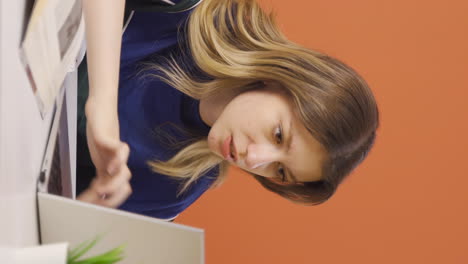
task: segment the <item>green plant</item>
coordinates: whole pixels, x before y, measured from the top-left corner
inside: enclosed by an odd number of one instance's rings
[[[86,241],[82,243],[68,253],[67,264],[112,264],[117,262],[123,259],[123,250],[124,246],[122,245],[106,252],[100,255],[99,255],[85,259],[78,259],[81,257],[93,247],[96,245],[100,238],[98,237],[91,241]]]

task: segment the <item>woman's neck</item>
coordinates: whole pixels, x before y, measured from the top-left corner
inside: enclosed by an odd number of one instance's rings
[[[232,91],[229,92],[224,91],[205,98],[200,99],[199,109],[199,113],[201,118],[204,123],[211,127],[216,121],[221,114],[232,99],[240,93]]]
[[[258,82],[240,89],[231,89],[228,91],[224,90],[213,95],[207,97],[200,100],[199,109],[199,113],[201,118],[204,123],[211,127],[214,126],[213,125],[224,110],[225,107],[238,95],[246,91],[253,89],[261,89],[267,87],[280,87],[272,82],[265,82],[261,81],[263,82]]]

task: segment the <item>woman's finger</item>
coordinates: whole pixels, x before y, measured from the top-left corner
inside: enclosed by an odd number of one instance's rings
[[[96,191],[91,188],[89,188],[85,190],[77,197],[77,200],[84,202],[96,204],[96,203],[100,198]]]
[[[118,190],[109,195],[105,194],[101,194],[97,192],[95,188],[89,188],[82,192],[77,198],[77,200],[84,202],[90,203],[101,206],[115,208],[122,204],[128,197],[132,193],[132,189],[129,183],[126,183],[119,186]]]
[[[103,205],[103,206],[115,208],[121,205],[128,197],[132,192],[132,188],[128,182],[125,184],[120,185],[119,189],[110,196],[106,197],[99,202],[99,204]]]
[[[94,181],[92,186],[98,193],[111,195],[119,189],[121,185],[128,183],[131,177],[131,173],[128,167],[125,165],[126,166],[121,166],[121,167],[117,174],[105,177],[96,177],[96,181],[95,182]]]

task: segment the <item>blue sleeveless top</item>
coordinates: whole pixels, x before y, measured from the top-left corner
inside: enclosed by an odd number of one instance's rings
[[[119,88],[118,109],[121,140],[128,143],[130,147],[128,166],[132,174],[131,184],[133,192],[126,202],[121,205],[119,209],[163,219],[172,219],[194,202],[211,186],[218,174],[218,168],[212,170],[200,178],[180,197],[176,197],[181,183],[167,176],[155,173],[148,166],[147,162],[153,160],[167,160],[176,154],[180,149],[170,145],[156,130],[158,126],[171,135],[178,143],[192,138],[174,127],[192,131],[198,136],[207,136],[210,128],[201,119],[199,112],[199,101],[193,99],[155,78],[147,75],[152,70],[142,70],[141,62],[150,60],[155,55],[166,56],[180,48],[178,44],[178,34],[184,34],[184,30],[178,31],[178,26],[185,22],[190,11],[179,13],[167,13],[135,12],[123,35]]]

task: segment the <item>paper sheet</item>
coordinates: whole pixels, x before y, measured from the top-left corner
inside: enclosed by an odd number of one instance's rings
[[[79,61],[80,49],[84,41],[84,23],[81,0],[37,0],[33,9],[31,16],[20,51],[21,57],[33,91],[36,96],[40,112],[43,117],[51,108],[64,80],[67,73],[75,70]]]

